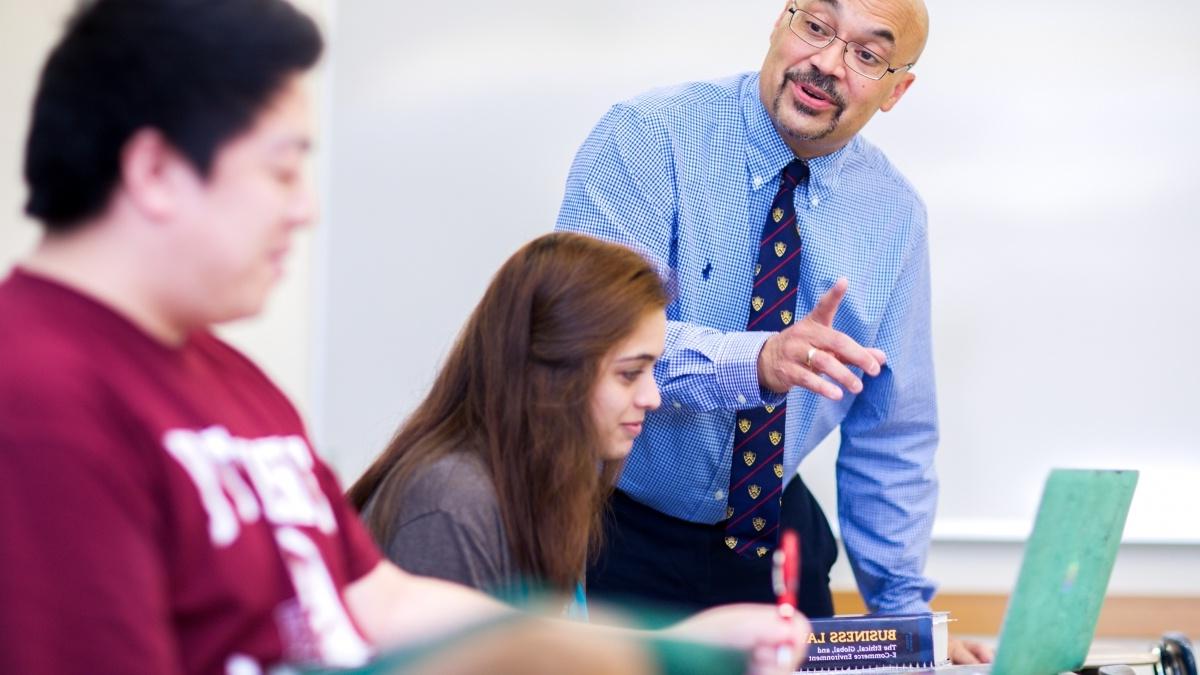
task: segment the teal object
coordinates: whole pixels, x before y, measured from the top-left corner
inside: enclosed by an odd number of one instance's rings
[[[366,666],[350,669],[299,669],[300,675],[405,675],[409,673],[430,673],[431,661],[454,650],[470,649],[473,639],[492,631],[502,631],[515,626],[528,616],[513,615],[497,620],[489,621],[428,643],[383,654]],[[747,655],[741,651],[709,645],[665,638],[650,633],[630,639],[640,643],[656,666],[656,671],[662,675],[745,675],[748,666]],[[565,663],[563,672],[570,672],[570,665]]]
[[[314,668],[300,667],[295,670],[301,675],[395,675],[412,672],[426,661],[450,649],[459,649],[467,647],[473,638],[494,630],[503,630],[509,626],[515,626],[524,616],[513,614],[473,625],[434,640],[402,649],[392,650],[379,655],[367,665],[355,668]]]
[[[633,626],[643,628],[643,632],[630,634],[628,639],[641,645],[661,675],[744,675],[748,667],[747,654],[738,650],[665,637],[653,629],[668,625],[682,618],[676,613],[649,607],[625,608],[625,616]],[[366,666],[348,669],[298,668],[299,675],[400,675],[429,672],[430,662],[454,650],[470,649],[473,641],[491,632],[515,629],[524,621],[537,618],[537,614],[519,612],[473,625],[425,643],[382,653]],[[523,581],[517,581],[493,593],[497,598],[524,609],[536,609],[556,597],[537,584]],[[572,600],[563,610],[563,618],[584,622],[588,620],[586,593],[582,583],[576,583]],[[568,664],[563,672],[571,672]]]
[[[1047,479],[1032,534],[1027,542],[1017,584],[1007,608],[994,664],[991,669],[992,675],[1051,675],[1078,669],[1085,661],[1102,605],[1138,477],[1137,471],[1080,470],[1054,469]]]
[[[575,586],[573,601],[565,608],[565,616],[570,619],[586,623],[589,621],[589,615],[585,590],[582,582],[577,582]]]

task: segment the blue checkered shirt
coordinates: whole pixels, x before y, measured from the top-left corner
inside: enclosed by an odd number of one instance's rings
[[[784,166],[795,157],[774,129],[760,98],[757,72],[712,82],[693,83],[651,92],[613,107],[599,122],[577,154],[568,178],[556,229],[582,232],[635,247],[655,261],[672,286],[665,354],[654,371],[663,393],[663,407],[650,415],[627,463],[619,487],[637,500],[674,517],[711,524],[724,519],[736,411],[783,400],[757,384],[757,357],[769,333],[745,331],[759,237]],[[805,316],[840,275],[851,281],[833,326],[861,344],[881,348],[889,358],[880,376],[864,378],[864,392],[833,402],[798,388],[789,392],[784,454],[785,476],[793,476],[803,458],[836,427],[842,427],[837,469],[839,529],[860,588],[870,609],[890,613],[926,610],[936,586],[922,574],[938,495],[933,458],[938,436],[930,330],[930,302],[926,212],[914,189],[875,147],[858,135],[840,151],[810,160],[810,179],[795,189],[797,221],[802,239],[794,316]]]

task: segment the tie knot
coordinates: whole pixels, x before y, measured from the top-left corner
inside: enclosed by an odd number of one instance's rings
[[[785,189],[789,189],[793,188],[808,175],[808,168],[806,164],[798,159],[793,159],[783,170],[781,187]]]

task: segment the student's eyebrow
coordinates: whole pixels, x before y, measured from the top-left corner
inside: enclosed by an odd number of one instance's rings
[[[658,359],[656,356],[646,353],[633,355],[618,358],[616,362],[619,363],[634,361],[652,362]]]

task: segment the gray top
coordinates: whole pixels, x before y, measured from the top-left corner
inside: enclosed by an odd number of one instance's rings
[[[419,471],[408,484],[395,517],[395,532],[383,548],[388,558],[406,571],[448,580],[493,593],[503,590],[517,578],[493,484],[480,458],[468,452],[457,452],[442,458]],[[364,517],[371,513],[375,505],[373,497],[364,508]]]

